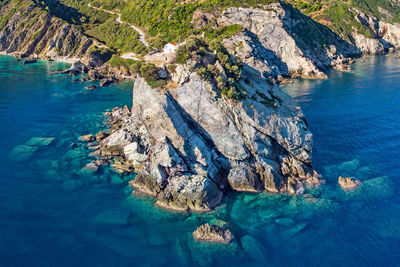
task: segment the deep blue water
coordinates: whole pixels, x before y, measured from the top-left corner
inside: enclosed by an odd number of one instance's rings
[[[107,128],[103,112],[116,106],[131,105],[131,82],[87,92],[82,83],[73,83],[71,76],[49,74],[54,70],[65,68],[66,64],[42,61],[31,65],[23,65],[12,57],[0,56],[0,266],[181,266],[185,265],[264,266],[374,266],[378,265],[395,266],[400,264],[400,202],[397,193],[399,188],[400,138],[400,61],[392,56],[371,57],[354,64],[352,73],[331,72],[329,81],[298,81],[284,88],[302,105],[314,136],[314,167],[327,181],[322,187],[310,192],[314,198],[282,196],[270,194],[229,194],[221,207],[208,214],[176,214],[154,207],[151,199],[132,195],[126,181],[134,177],[122,177],[106,169],[93,176],[82,176],[79,171],[90,161],[87,148],[76,140],[78,136]],[[217,219],[226,221],[235,235],[235,242],[229,246],[195,243],[190,233],[203,222],[216,222]],[[18,163],[10,152],[17,146],[24,144],[33,137],[55,137],[51,145],[39,147],[28,160]],[[358,191],[344,193],[337,185],[338,175],[353,175],[364,182]],[[72,142],[78,143],[78,148],[69,148]]]

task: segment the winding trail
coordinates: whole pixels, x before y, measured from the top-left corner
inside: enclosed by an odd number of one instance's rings
[[[146,36],[144,32],[139,28],[132,24],[125,22],[124,23],[121,19],[121,14],[120,14],[116,12],[100,8],[91,6],[90,2],[89,4],[88,2],[88,7],[92,8],[96,10],[101,11],[118,16],[116,20],[116,22],[120,23],[121,24],[126,24],[137,32],[139,33],[139,39],[142,44],[146,47],[148,47],[150,46],[146,40],[145,37]],[[127,54],[131,55],[134,53],[128,53]],[[123,57],[125,54],[122,56]]]

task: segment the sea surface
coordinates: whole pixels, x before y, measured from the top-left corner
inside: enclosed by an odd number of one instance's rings
[[[229,194],[215,211],[203,214],[182,214],[166,211],[154,206],[151,198],[132,195],[127,183],[133,176],[122,177],[106,168],[95,175],[85,175],[81,170],[91,159],[86,144],[80,143],[77,137],[108,128],[104,112],[116,106],[132,105],[132,81],[90,91],[83,88],[91,83],[71,82],[76,77],[50,73],[69,66],[63,63],[41,61],[27,66],[8,56],[0,56],[0,266],[276,266],[400,266],[400,199],[399,195],[400,173],[400,60],[391,55],[365,58],[356,62],[351,73],[329,72],[330,79],[319,81],[298,81],[282,88],[292,95],[303,109],[314,135],[314,166],[327,182],[319,188],[308,192],[307,197],[266,194]],[[214,245],[194,242],[191,232],[204,222],[220,224],[227,223],[236,237],[231,245]],[[345,193],[337,185],[338,175],[354,176],[364,182],[357,191]]]

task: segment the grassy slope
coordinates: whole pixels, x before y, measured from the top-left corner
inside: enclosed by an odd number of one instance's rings
[[[310,0],[288,0],[292,5],[311,17],[315,20],[331,28],[335,32],[342,36],[345,40],[350,40],[349,34],[355,29],[360,33],[370,38],[374,37],[372,31],[357,21],[354,17],[355,13],[351,8],[355,8],[365,13],[389,22],[400,22],[400,3],[392,0]],[[385,10],[383,13],[380,11]]]

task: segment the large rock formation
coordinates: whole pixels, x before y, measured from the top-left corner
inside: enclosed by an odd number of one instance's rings
[[[281,76],[312,78],[326,78],[325,70],[331,67],[337,67],[343,70],[343,65],[347,65],[351,62],[350,58],[361,55],[359,49],[343,40],[337,35],[324,26],[317,23],[290,6],[282,3],[274,3],[262,8],[229,8],[224,11],[219,19],[221,25],[239,24],[244,27],[245,31],[226,40],[225,44],[233,54],[240,57],[247,64],[266,77],[275,78]]]
[[[290,97],[281,91],[278,86],[270,86],[265,79],[260,78],[249,83],[244,82],[250,73],[245,70],[244,78],[239,85],[248,92],[243,100],[237,101],[221,96],[221,91],[212,83],[204,80],[195,72],[190,71],[196,63],[190,62],[185,65],[178,65],[171,81],[175,86],[169,86],[168,91],[151,88],[142,78],[136,80],[133,91],[133,103],[131,111],[127,109],[116,109],[112,114],[114,132],[100,143],[104,155],[121,155],[131,162],[138,174],[131,185],[140,190],[157,198],[157,204],[166,208],[183,211],[188,209],[196,211],[207,211],[218,205],[227,190],[259,192],[266,191],[281,193],[286,192],[294,194],[303,192],[305,184],[319,183],[312,169],[312,135],[301,110]]]

